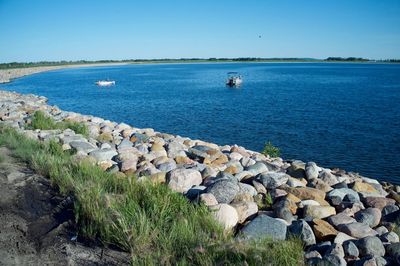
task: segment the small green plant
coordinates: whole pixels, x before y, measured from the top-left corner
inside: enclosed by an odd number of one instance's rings
[[[276,148],[270,141],[265,144],[265,145],[262,152],[261,153],[267,156],[267,155],[273,158],[279,157],[280,155],[280,150],[277,146]]]
[[[273,202],[271,195],[268,193],[265,195],[259,194],[254,197],[256,203],[260,211],[261,210],[270,210],[272,206]]]
[[[52,118],[48,116],[42,111],[37,111],[33,114],[31,123],[29,128],[33,129],[50,130],[59,129],[63,130],[68,128],[72,130],[77,134],[81,134],[85,136],[89,136],[89,131],[86,125],[82,123],[70,121],[55,122]]]
[[[33,115],[31,125],[32,128],[35,129],[50,130],[59,128],[57,126],[57,125],[53,119],[45,114],[43,111],[36,111]]]

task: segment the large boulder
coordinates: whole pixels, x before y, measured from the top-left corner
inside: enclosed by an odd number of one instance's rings
[[[318,167],[315,162],[308,162],[305,167],[305,173],[306,177],[308,180],[315,179],[317,178],[319,174]]]
[[[86,154],[91,152],[97,149],[97,146],[86,141],[75,140],[68,143],[72,148],[78,152],[82,152],[86,153]]]
[[[244,226],[240,234],[240,238],[247,239],[252,239],[271,238],[275,240],[282,240],[286,239],[287,227],[283,222],[263,214],[258,216],[250,222]]]
[[[339,225],[338,228],[341,231],[353,237],[358,238],[362,238],[368,236],[373,236],[377,235],[377,232],[369,227],[368,225],[362,223],[354,222],[355,223],[343,224]]]
[[[260,162],[256,162],[256,163],[245,168],[245,170],[249,172],[254,176],[255,176],[261,173],[269,171],[268,167],[264,163]]]
[[[381,210],[386,206],[388,205],[392,205],[396,203],[396,201],[392,199],[388,198],[378,197],[374,197],[370,196],[372,197],[367,197],[363,198],[363,203],[368,207],[377,208]]]
[[[314,219],[313,221],[314,225],[313,226],[313,230],[317,240],[322,241],[324,241],[334,239],[338,232],[334,227],[327,222],[323,220],[319,219]]]
[[[357,241],[356,244],[359,250],[361,258],[362,257],[367,256],[371,256],[375,257],[384,256],[385,254],[385,249],[382,242],[381,241],[378,237],[374,236],[368,236]]]
[[[225,229],[229,229],[235,227],[238,222],[238,218],[239,220],[238,214],[235,208],[227,204],[221,203],[223,204],[218,204],[210,207],[211,212],[214,217]]]
[[[304,207],[304,217],[311,218],[311,220],[314,219],[322,219],[336,214],[335,208],[330,206],[315,206],[309,205]]]
[[[260,182],[268,189],[274,189],[284,184],[288,181],[289,176],[287,174],[280,172],[265,172],[260,174],[259,174],[256,179]]]
[[[88,154],[93,157],[99,162],[111,160],[112,158],[118,154],[116,151],[110,148],[105,148],[107,149],[98,149],[93,151]]]
[[[167,182],[169,187],[174,191],[183,193],[187,192],[190,188],[194,186],[199,185],[202,183],[202,178],[200,172],[196,170],[191,169],[177,168],[179,169],[175,169],[168,173],[167,178]]]
[[[329,199],[334,197],[338,197],[342,200],[344,199],[346,195],[350,195],[354,197],[357,201],[361,201],[360,200],[359,196],[357,192],[351,189],[347,188],[340,188],[338,189],[334,189],[327,193],[327,198]]]
[[[381,212],[379,209],[375,208],[366,208],[368,209],[361,210],[355,214],[355,218],[357,221],[358,222],[363,223],[367,225],[372,228],[377,226],[380,222],[381,218]]]
[[[335,215],[331,216],[327,219],[329,223],[333,225],[333,226],[337,228],[339,225],[343,224],[347,224],[351,223],[356,222],[356,220],[345,213],[342,212]]]
[[[306,246],[312,245],[316,243],[316,239],[314,234],[313,231],[310,226],[306,221],[302,220],[296,220],[298,221],[293,221],[289,228],[288,228],[290,233],[300,238]]]
[[[210,193],[214,195],[218,202],[219,203],[228,203],[232,202],[236,195],[240,194],[240,187],[237,181],[233,180],[219,180],[212,184],[207,188],[207,193]]]

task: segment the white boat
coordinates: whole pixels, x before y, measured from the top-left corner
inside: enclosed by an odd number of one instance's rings
[[[226,85],[230,87],[239,87],[242,83],[243,81],[241,76],[236,72],[229,72],[228,74],[228,78],[226,82]]]
[[[96,85],[101,86],[110,86],[115,85],[115,81],[110,81],[106,80],[108,81],[104,80],[99,80],[101,81],[97,81],[96,84]]]

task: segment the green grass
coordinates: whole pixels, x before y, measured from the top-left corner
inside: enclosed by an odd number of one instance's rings
[[[274,241],[266,239],[255,242],[237,242],[230,233],[226,233],[213,219],[206,206],[190,204],[182,195],[173,192],[165,185],[137,182],[131,178],[124,178],[105,172],[85,161],[77,162],[70,154],[63,152],[60,146],[56,142],[41,143],[27,138],[12,129],[0,127],[0,146],[6,146],[10,148],[15,156],[28,163],[34,170],[43,175],[49,177],[53,184],[58,187],[63,195],[72,195],[75,199],[75,215],[80,237],[88,239],[99,240],[105,245],[111,244],[131,253],[132,265],[245,265],[259,265],[263,264],[276,265],[303,265],[303,248],[301,242],[295,239],[284,241]]]
[[[271,157],[271,158],[275,158],[280,156],[280,149],[274,146],[273,146],[271,142],[267,142],[264,147],[261,153],[267,156],[267,155]]]
[[[88,129],[86,125],[82,123],[74,122],[70,121],[56,122],[52,118],[48,116],[42,111],[35,111],[35,113],[33,114],[31,123],[28,128],[35,129],[48,130],[59,129],[63,130],[68,128],[72,130],[77,134],[81,134],[85,136],[89,136],[89,132]]]

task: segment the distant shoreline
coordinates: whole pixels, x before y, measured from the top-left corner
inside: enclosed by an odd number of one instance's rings
[[[38,73],[44,72],[61,69],[70,68],[90,67],[97,66],[103,66],[124,65],[128,63],[101,63],[95,64],[97,63],[93,64],[76,64],[66,65],[44,66],[38,66],[19,68],[0,69],[0,84],[7,83],[8,83],[17,78]]]

